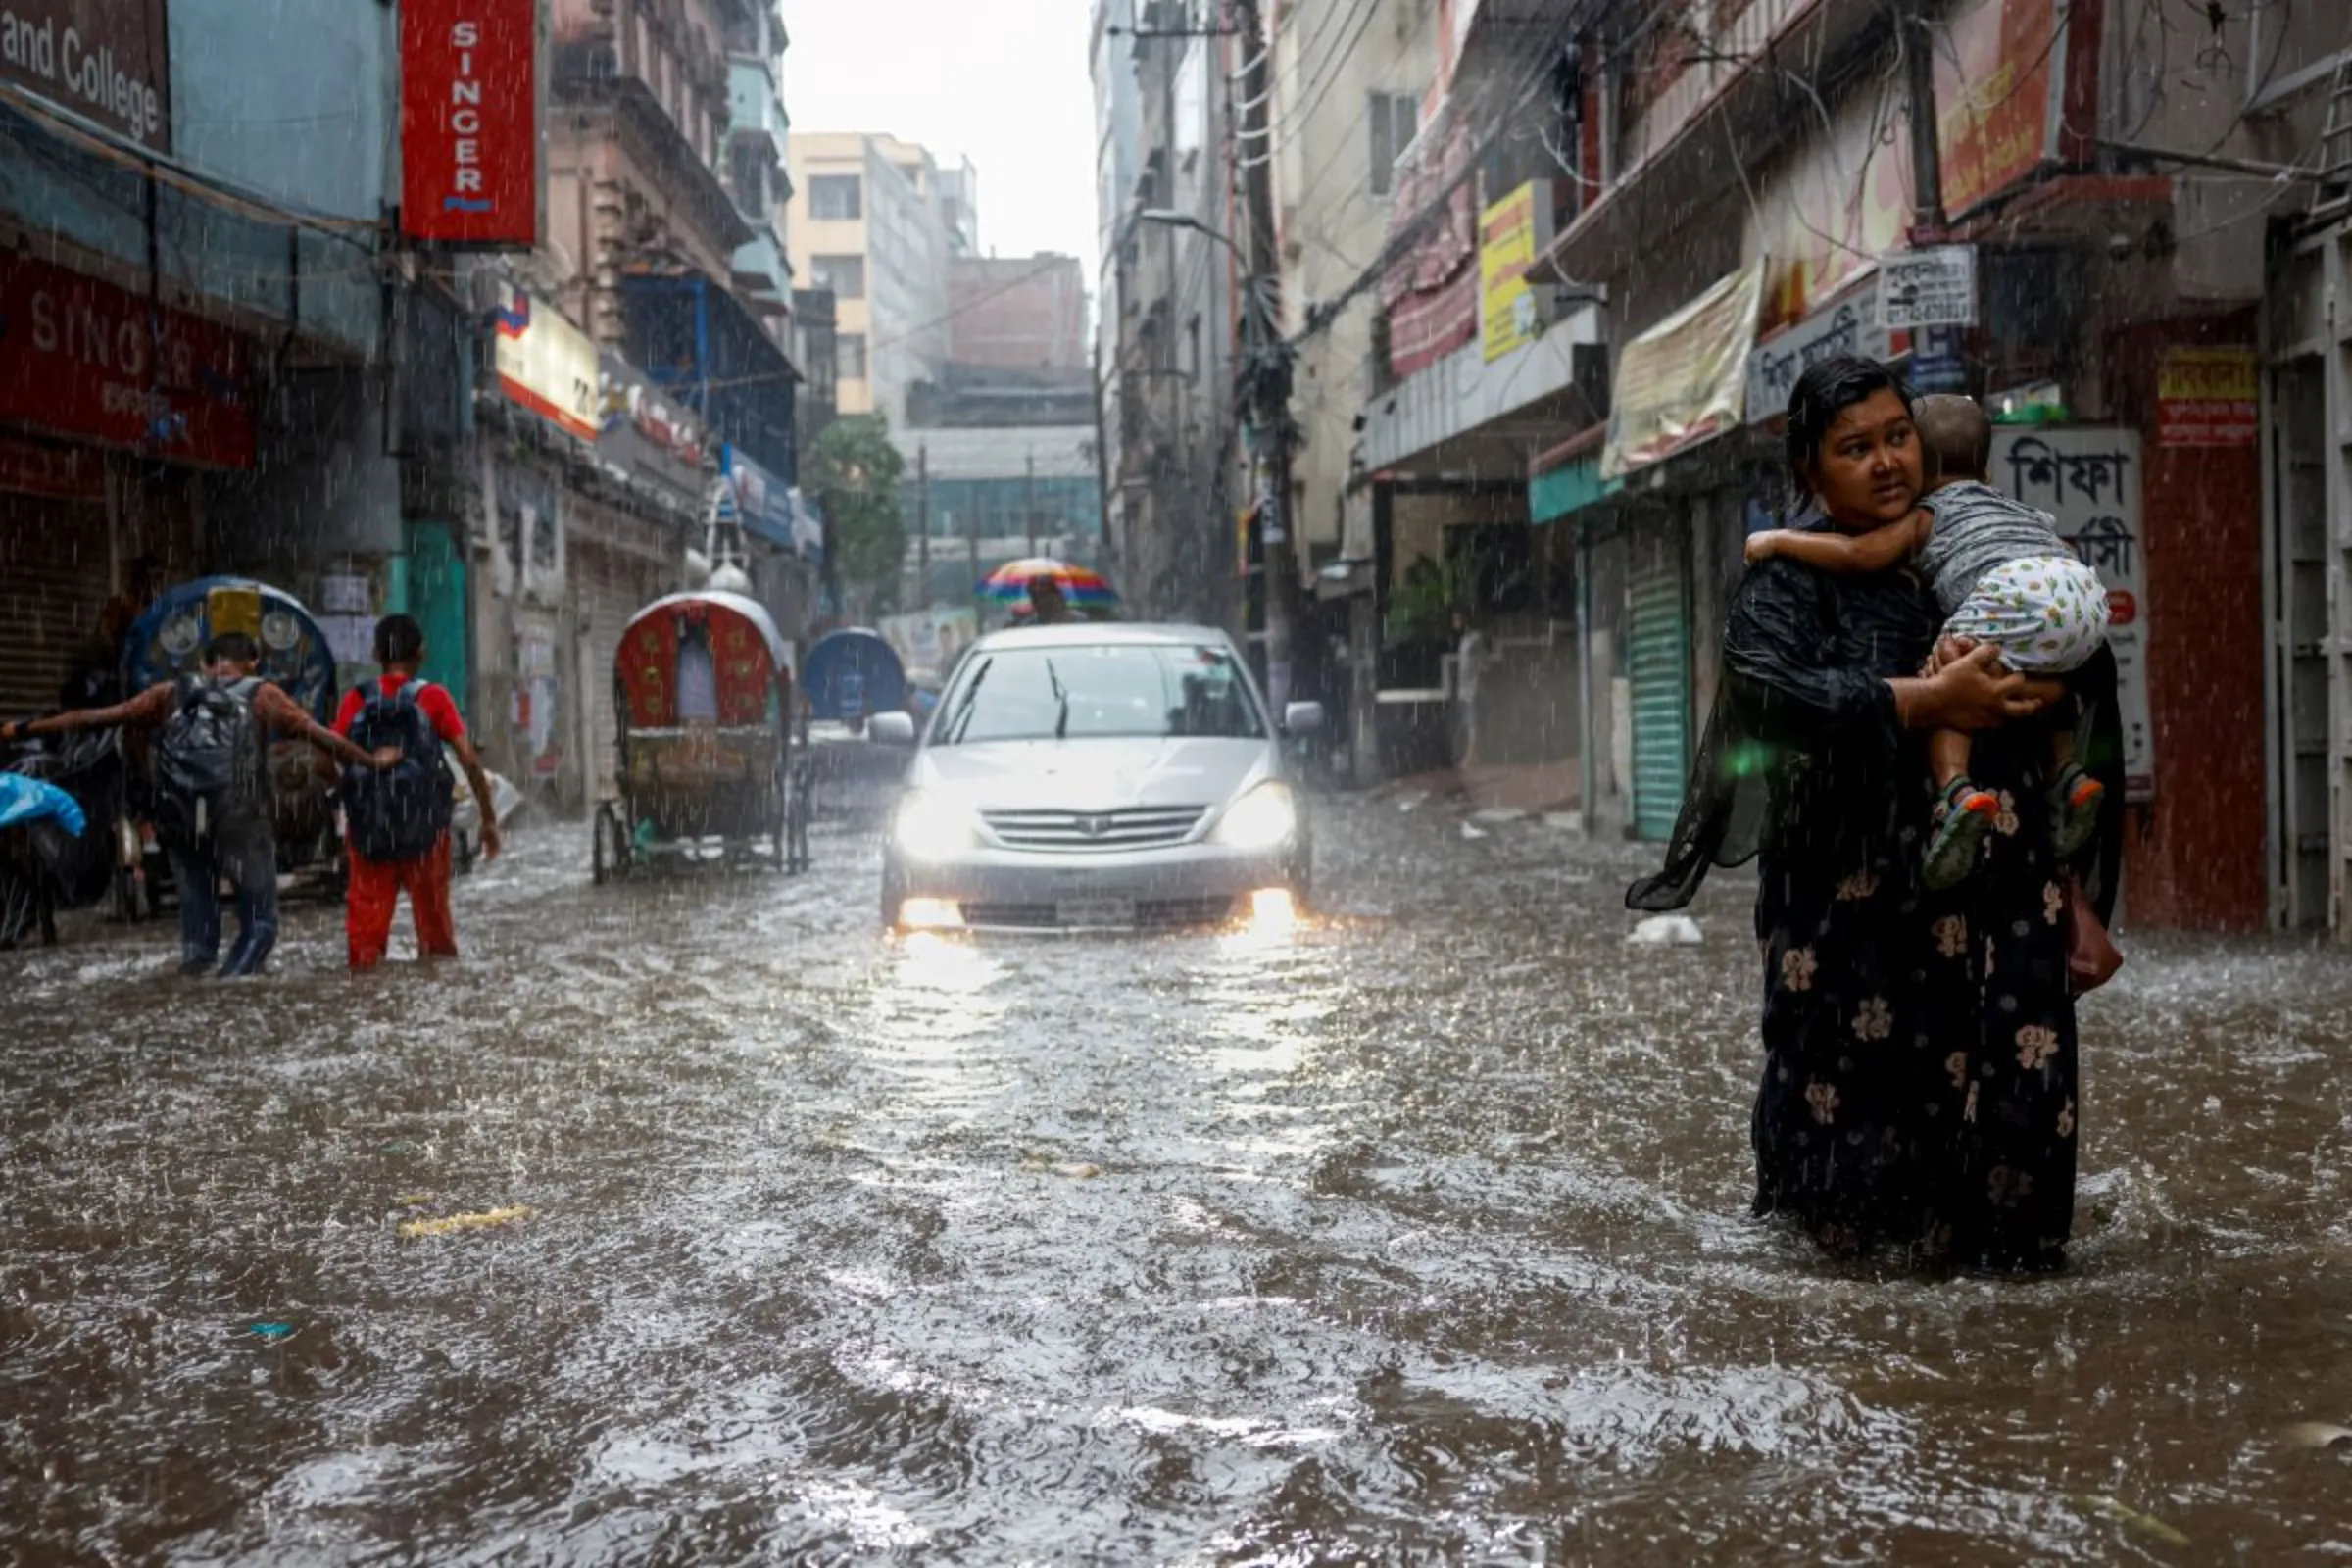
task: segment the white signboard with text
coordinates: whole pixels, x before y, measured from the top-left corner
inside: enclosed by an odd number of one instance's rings
[[[1878,318],[1875,295],[1867,290],[1813,314],[1775,336],[1757,343],[1750,353],[1747,369],[1746,419],[1756,424],[1785,415],[1795,381],[1816,363],[1832,357],[1853,355],[1883,362],[1892,357],[1887,333]]]
[[[1944,246],[1885,256],[1880,261],[1879,291],[1882,322],[1887,330],[1975,325],[1977,318],[1975,249],[1970,246]]]
[[[1991,481],[1995,487],[2056,517],[2059,532],[2076,554],[2098,572],[2109,592],[2112,618],[2109,641],[2117,659],[2127,798],[2134,802],[2149,801],[2154,793],[2153,738],[2146,671],[2145,557],[2143,530],[2141,444],[2136,430],[2108,427],[1998,429],[1993,446]]]

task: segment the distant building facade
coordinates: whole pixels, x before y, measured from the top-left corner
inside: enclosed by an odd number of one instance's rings
[[[1078,370],[1090,365],[1086,328],[1086,285],[1082,267],[1075,257],[1043,254],[1024,258],[957,258],[950,264],[950,292],[952,313],[951,357],[955,364],[1027,369]]]

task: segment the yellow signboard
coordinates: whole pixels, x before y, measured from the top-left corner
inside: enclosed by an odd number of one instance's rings
[[[1610,427],[1600,466],[1602,479],[1614,479],[1698,444],[1741,422],[1745,401],[1746,368],[1755,334],[1767,264],[1759,260],[1727,276],[1622,349],[1613,378]]]
[[[1542,248],[1539,233],[1539,186],[1531,180],[1482,211],[1480,222],[1481,309],[1485,361],[1492,362],[1536,339],[1540,326],[1534,294],[1524,275]]]

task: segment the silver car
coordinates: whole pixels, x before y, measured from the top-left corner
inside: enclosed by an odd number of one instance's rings
[[[915,751],[885,846],[880,902],[885,922],[900,928],[1113,929],[1213,923],[1302,906],[1309,889],[1311,845],[1302,799],[1286,770],[1283,737],[1320,728],[1320,706],[1295,702],[1276,727],[1240,654],[1224,632],[1200,626],[1085,622],[995,632],[970,647],[947,687]],[[877,715],[871,732],[878,741],[915,744],[914,721],[898,713]]]

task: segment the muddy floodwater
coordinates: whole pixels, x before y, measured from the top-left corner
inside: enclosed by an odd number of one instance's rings
[[[2083,1177],[2071,1272],[2030,1284],[1835,1265],[1745,1217],[1756,965],[1742,887],[1710,890],[1700,949],[1628,949],[1617,895],[1636,860],[1520,822],[1470,839],[1442,806],[1322,803],[1317,916],[1298,929],[1116,940],[891,941],[877,931],[871,835],[826,823],[810,875],[662,878],[592,889],[583,829],[539,827],[458,892],[464,964],[346,976],[335,910],[295,905],[270,977],[248,985],[177,981],[166,931],[78,925],[65,948],[0,956],[0,1553],[10,1563],[1350,1562],[2327,1562],[2352,1558],[2352,1455],[2298,1424],[2352,1424],[2352,963],[2278,942],[2133,941],[2127,978],[2086,1004]]]

